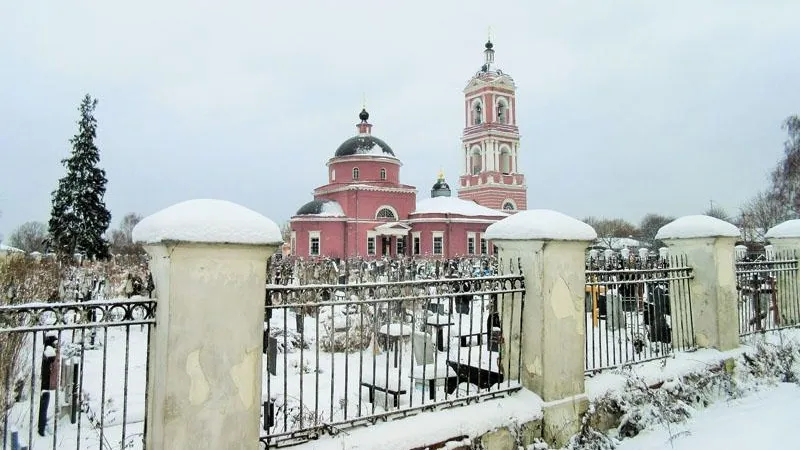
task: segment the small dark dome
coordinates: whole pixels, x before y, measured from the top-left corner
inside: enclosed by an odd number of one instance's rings
[[[368,120],[369,118],[369,114],[364,107],[362,110],[359,115],[360,120],[364,121],[364,122]]]
[[[300,207],[297,211],[296,215],[302,215],[319,214],[322,210],[323,202],[319,200],[313,200]]]
[[[335,157],[339,157],[355,155],[373,154],[380,156],[395,156],[391,148],[382,140],[369,134],[355,136],[343,142],[335,152]]]
[[[493,43],[491,41],[487,41],[485,45],[485,48],[488,49],[492,49],[493,47]]]
[[[431,198],[440,197],[451,197],[451,190],[448,184],[446,183],[443,172],[440,172],[436,183],[432,186],[431,193]]]
[[[439,180],[433,185],[432,189],[434,190],[438,190],[443,189],[450,190],[450,189],[449,185],[443,180]]]

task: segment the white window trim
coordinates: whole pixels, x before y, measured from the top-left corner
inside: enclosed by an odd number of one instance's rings
[[[407,251],[408,248],[407,243],[407,237],[405,236],[398,236],[395,240],[395,255],[399,256],[404,255]],[[401,254],[400,249],[400,243],[402,239],[403,245],[403,251]]]
[[[505,198],[501,203],[501,210],[504,210],[503,207],[506,203],[511,203],[513,207],[513,211],[519,210],[518,209],[516,202],[513,199],[509,198]]]
[[[290,244],[290,250],[292,255],[296,255],[296,239],[297,239],[296,235],[296,231],[291,231]]]
[[[489,242],[486,238],[481,235],[480,240],[480,253],[481,255],[485,255],[489,254]]]
[[[473,255],[477,254],[476,249],[477,251],[477,244],[476,233],[474,232],[468,232],[467,235],[467,254],[469,255]],[[472,241],[472,251],[470,252],[469,244],[470,238]]]
[[[386,209],[390,210],[393,213],[394,217],[394,221],[399,220],[399,216],[396,209],[393,207],[389,205],[381,205],[383,206],[379,206],[376,210],[375,216],[376,220],[378,218],[378,214],[382,209]]]
[[[367,254],[370,256],[375,256],[377,253],[377,239],[376,232],[372,231],[367,231]],[[373,243],[373,247],[372,252],[370,252],[369,245],[370,239],[371,239]]]
[[[380,180],[384,181],[387,180],[388,174],[387,176],[387,172],[385,168],[381,168],[379,172],[379,176]]]
[[[352,170],[352,176],[353,180],[359,180],[360,178],[360,170],[358,167],[354,167]]]
[[[444,231],[432,231],[432,242],[431,253],[434,255],[439,256],[444,254],[445,243],[444,240]],[[436,238],[441,238],[441,251],[437,253],[435,248],[435,244]]]
[[[331,181],[334,182],[336,181],[336,173],[335,169],[331,169]]]
[[[319,256],[322,254],[322,250],[321,231],[309,231],[308,236],[308,254],[311,256]],[[312,253],[312,239],[317,238],[319,243],[317,253]]]
[[[421,254],[422,247],[421,232],[412,232],[411,247],[411,251],[412,255],[417,255]],[[419,245],[419,251],[416,251],[414,247],[414,241],[418,239]]]

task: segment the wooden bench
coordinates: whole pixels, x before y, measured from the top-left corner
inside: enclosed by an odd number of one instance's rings
[[[407,393],[406,389],[395,390],[388,387],[379,386],[375,384],[367,382],[361,382],[361,386],[369,388],[369,402],[374,404],[374,398],[376,390],[383,392],[387,395],[391,395],[393,398],[393,406],[398,408],[399,404],[399,397]]]

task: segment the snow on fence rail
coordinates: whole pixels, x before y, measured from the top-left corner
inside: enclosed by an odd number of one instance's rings
[[[301,442],[325,434],[334,434],[341,429],[407,415],[420,411],[462,405],[484,398],[499,396],[520,389],[519,380],[503,377],[518,360],[500,359],[504,337],[521,336],[522,316],[509,318],[510,329],[502,329],[497,302],[523,302],[525,286],[519,268],[508,275],[399,282],[293,286],[268,285],[264,337],[263,420],[262,448]]]
[[[695,349],[689,282],[693,275],[683,256],[671,256],[640,268],[628,269],[587,270],[585,295],[586,319],[586,372],[590,373],[608,368],[665,357],[676,351]]]
[[[146,380],[149,332],[155,321],[156,304],[153,300],[136,298],[123,300],[52,303],[31,303],[0,306],[0,348],[9,349],[13,344],[15,351],[10,356],[5,353],[0,369],[0,441],[3,449],[26,448],[30,450],[47,448],[104,449],[142,449],[145,430]]]
[[[800,322],[800,283],[798,283],[798,260],[795,252],[780,252],[769,258],[758,257],[748,261],[736,262],[736,271],[738,298],[739,335],[743,336],[766,331],[795,326]]]

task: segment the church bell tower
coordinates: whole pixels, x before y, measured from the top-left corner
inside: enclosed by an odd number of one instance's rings
[[[519,170],[518,162],[520,137],[517,123],[515,95],[516,87],[512,78],[495,67],[493,43],[490,38],[485,44],[484,63],[480,69],[471,79],[464,90],[465,126],[462,136],[462,148],[463,172],[459,180],[458,198],[474,201],[483,206],[507,212],[527,209],[527,189],[524,176]]]

